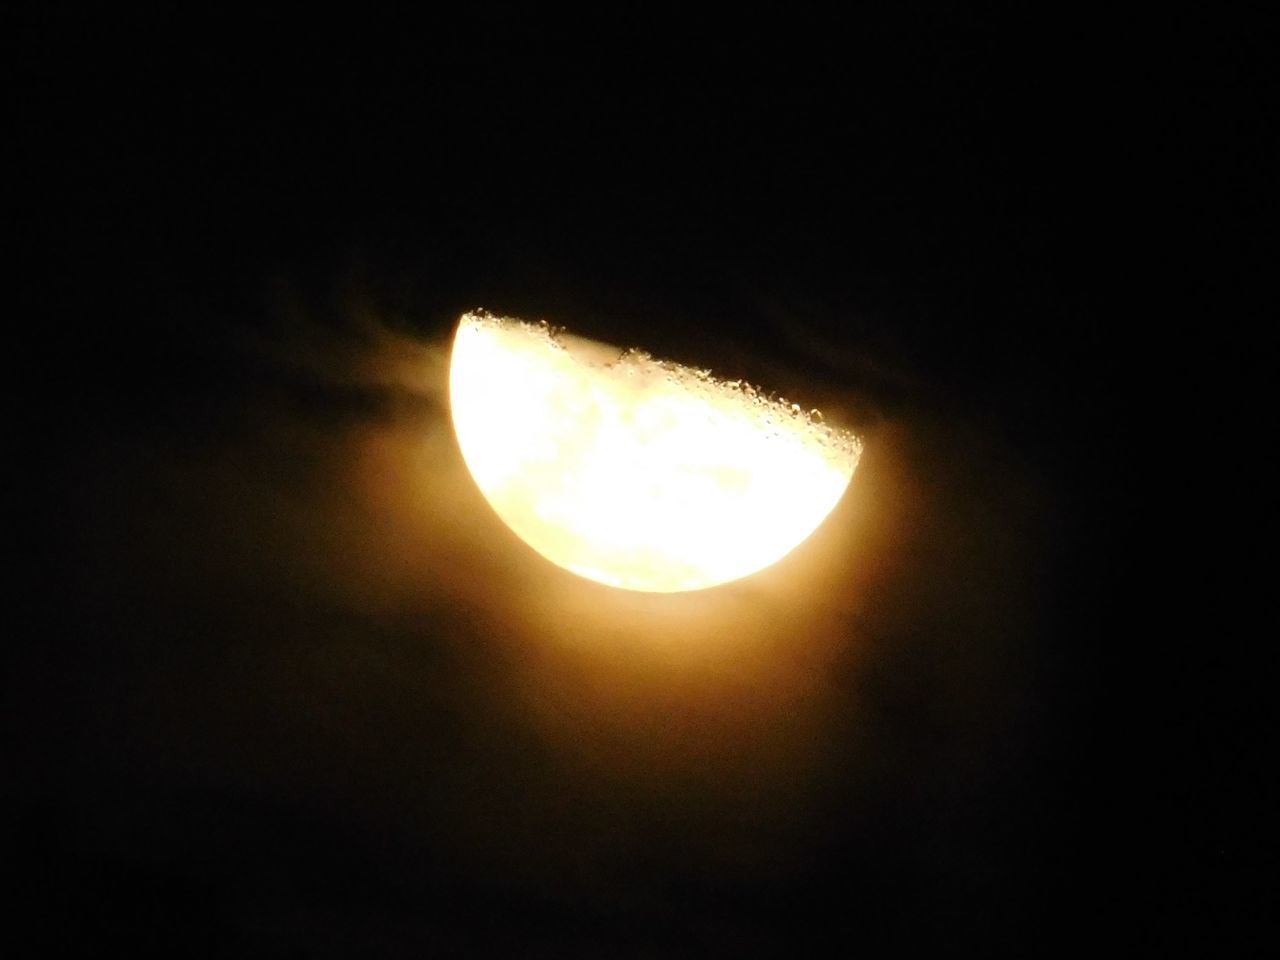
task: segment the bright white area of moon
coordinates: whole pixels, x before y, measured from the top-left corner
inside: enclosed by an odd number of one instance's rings
[[[451,415],[466,466],[491,507],[522,540],[552,562],[584,577],[620,588],[657,592],[691,591],[741,578],[778,561],[809,536],[837,504],[850,481],[863,447],[856,436],[823,423],[819,416],[739,382],[724,382],[703,371],[571,336],[543,325],[471,312],[462,317],[454,340],[450,372]]]

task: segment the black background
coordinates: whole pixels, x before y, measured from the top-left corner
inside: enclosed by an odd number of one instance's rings
[[[101,947],[202,955],[741,955],[932,946],[1250,943],[1262,924],[1274,849],[1258,827],[1271,810],[1257,653],[1267,631],[1235,626],[1244,602],[1264,585],[1263,476],[1254,469],[1270,336],[1260,274],[1275,261],[1264,193],[1274,180],[1274,104],[1264,63],[1275,40],[1250,19],[1168,22],[872,4],[843,20],[638,13],[558,19],[504,9],[430,20],[211,16],[171,21],[72,13],[15,16],[5,34],[10,124],[9,220],[18,293],[9,331],[14,421],[31,443],[10,471],[36,480],[16,566],[34,581],[15,607],[7,682],[9,868],[35,954]],[[826,748],[815,786],[753,790],[750,752],[719,717],[726,746],[700,775],[673,775],[660,745],[624,772],[588,770],[529,740],[498,679],[521,674],[520,656],[445,609],[415,620],[278,593],[206,586],[206,551],[289,567],[295,549],[249,519],[234,549],[189,504],[236,502],[212,469],[188,500],[164,498],[173,463],[228,462],[274,437],[280,405],[319,436],[438,415],[434,402],[296,365],[245,343],[321,343],[348,357],[373,317],[401,343],[442,344],[460,311],[474,306],[539,319],[803,394],[806,382],[853,427],[908,437],[907,473],[964,483],[930,504],[976,504],[956,533],[929,527],[901,569],[975,609],[957,631],[981,652],[958,654],[909,586],[895,595],[894,628],[870,640],[873,666],[828,675]],[[303,672],[288,691],[228,668],[246,637],[286,661],[343,616],[347,647],[444,677],[421,705],[371,671]],[[410,782],[394,769],[410,756],[382,744],[421,731],[453,746]],[[263,723],[303,758],[275,775],[271,747],[239,767],[191,757],[248,755]],[[560,797],[564,816],[515,829],[524,791]],[[203,727],[200,711],[255,698],[283,706]],[[330,468],[320,454],[268,482],[324,486]],[[643,690],[619,749],[664,701],[659,678]],[[1000,700],[976,740],[957,753],[951,731],[985,709]],[[984,523],[1017,548],[981,547]],[[413,794],[396,807],[377,798],[392,788]],[[530,669],[534,689],[564,666]],[[187,547],[156,561],[165,536]],[[502,852],[471,850],[489,832]],[[762,760],[761,783],[787,778]]]

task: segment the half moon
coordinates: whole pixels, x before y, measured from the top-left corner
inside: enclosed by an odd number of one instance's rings
[[[836,505],[850,481],[863,446],[852,434],[827,426],[815,415],[738,382],[726,383],[703,371],[563,334],[549,327],[480,313],[464,314],[455,335],[450,368],[450,398],[453,423],[464,460],[479,489],[502,520],[533,549],[556,564],[582,576],[620,588],[656,592],[697,590],[740,578],[778,561],[809,536]]]

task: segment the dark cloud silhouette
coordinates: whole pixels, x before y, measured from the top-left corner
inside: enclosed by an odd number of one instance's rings
[[[870,430],[866,457],[844,502],[816,535],[775,567],[733,585],[683,596],[627,594],[581,580],[546,563],[501,525],[467,477],[443,403],[448,342],[389,330],[367,306],[340,332],[293,321],[233,339],[237,368],[219,402],[224,424],[213,434],[103,429],[67,441],[60,536],[66,606],[55,612],[62,652],[40,676],[28,676],[20,710],[29,724],[63,731],[58,747],[31,758],[34,795],[56,788],[60,812],[112,860],[144,859],[143,873],[192,864],[247,935],[289,938],[288,921],[239,887],[303,882],[276,858],[317,858],[331,841],[357,877],[391,857],[390,879],[344,922],[378,924],[379,899],[445,886],[469,904],[504,903],[554,926],[567,915],[595,925],[693,922],[709,938],[722,922],[782,938],[769,909],[746,907],[790,879],[802,886],[835,869],[835,886],[814,887],[814,912],[846,884],[875,899],[889,850],[937,853],[973,883],[972,896],[1009,883],[1019,856],[993,815],[967,800],[1035,761],[1027,755],[1036,663],[1025,636],[1036,629],[1035,578],[1044,482],[1010,463],[976,425],[899,416]],[[426,903],[407,923],[429,941],[464,921]],[[312,893],[270,888],[283,905]],[[349,867],[322,865],[335,884]]]

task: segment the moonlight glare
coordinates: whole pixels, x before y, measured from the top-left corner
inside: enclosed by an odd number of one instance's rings
[[[452,418],[465,463],[483,494],[504,522],[541,555],[576,574],[616,587],[657,593],[696,590],[746,576],[781,559],[814,531],[839,501],[851,478],[863,446],[855,436],[828,426],[816,415],[737,382],[725,383],[700,370],[558,333],[544,326],[472,312],[461,319],[454,341],[450,374]]]

